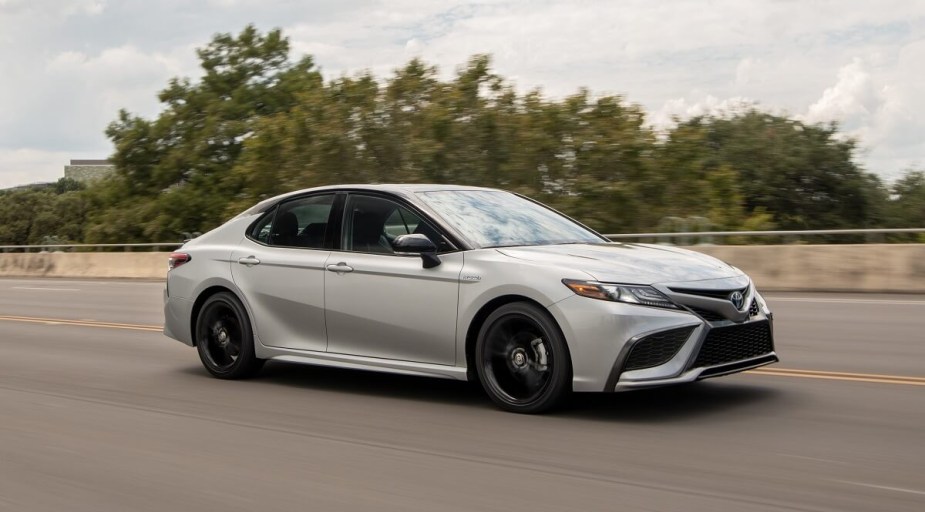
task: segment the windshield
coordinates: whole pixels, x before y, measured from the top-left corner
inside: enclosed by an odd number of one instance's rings
[[[509,192],[489,190],[450,190],[418,193],[422,200],[462,234],[482,247],[537,245],[568,243],[603,243],[607,241],[581,225],[547,208]]]

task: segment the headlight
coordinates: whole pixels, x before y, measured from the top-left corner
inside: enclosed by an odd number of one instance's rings
[[[597,299],[656,307],[679,309],[669,298],[657,290],[649,286],[603,283],[591,281],[582,281],[565,279],[561,281],[574,292],[581,296]]]

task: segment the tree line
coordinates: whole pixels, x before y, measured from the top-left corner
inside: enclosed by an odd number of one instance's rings
[[[0,244],[83,243],[125,243],[181,240],[187,233],[208,231],[258,200],[291,190],[335,183],[431,182],[497,187],[522,193],[546,203],[604,233],[678,230],[677,219],[696,219],[700,229],[722,230],[925,227],[925,172],[911,170],[890,186],[857,164],[855,142],[840,135],[836,125],[811,124],[754,109],[723,116],[697,116],[661,133],[647,125],[643,109],[616,95],[595,95],[584,88],[565,98],[548,98],[538,90],[522,93],[492,70],[489,56],[475,55],[450,80],[440,79],[437,69],[416,58],[384,79],[367,72],[325,81],[310,56],[292,59],[289,42],[278,29],[263,34],[250,25],[238,34],[219,34],[197,52],[201,66],[200,78],[173,78],[159,94],[162,112],[151,120],[121,110],[105,132],[114,144],[115,175],[86,186],[64,179],[55,184],[0,192]]]

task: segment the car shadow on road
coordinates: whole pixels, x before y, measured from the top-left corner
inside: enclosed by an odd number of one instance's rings
[[[492,404],[477,385],[461,381],[360,370],[345,369],[283,362],[270,361],[252,381],[269,385],[276,385],[362,396],[376,396],[476,407],[493,408]],[[183,372],[207,377],[209,375],[200,367],[190,367]]]
[[[717,415],[729,417],[730,413],[741,414],[760,410],[762,415],[773,414],[775,410],[790,409],[802,400],[790,390],[773,387],[763,383],[746,383],[734,377],[720,380],[697,382],[666,387],[615,393],[576,393],[569,404],[558,414],[571,417],[612,421],[649,423],[656,422],[675,422],[687,419],[697,419]]]
[[[735,376],[729,378],[674,386],[617,393],[575,393],[567,403],[547,415],[551,417],[635,423],[673,422],[719,415],[727,417],[731,413],[745,413],[752,410],[760,410],[764,415],[777,409],[789,409],[801,400],[791,390],[785,390],[762,383],[748,383]],[[266,385],[290,387],[360,396],[407,400],[499,412],[477,384],[459,381],[279,362],[269,362],[252,382]],[[192,366],[183,370],[186,374],[204,377],[209,376],[202,368]]]

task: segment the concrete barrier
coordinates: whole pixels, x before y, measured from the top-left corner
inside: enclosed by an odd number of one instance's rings
[[[716,257],[737,267],[749,274],[761,290],[776,291],[886,292],[909,293],[925,293],[925,244],[862,244],[858,245],[785,245],[763,246],[698,246],[689,248]]]
[[[752,277],[760,289],[768,291],[820,291],[925,293],[925,244],[865,244],[861,245],[785,245],[763,246],[696,246],[691,249],[716,257],[740,268]],[[120,278],[163,279],[166,275],[167,253],[0,253],[0,277]]]
[[[120,278],[143,279],[162,279],[166,278],[168,253],[158,252],[133,253],[117,252],[107,253],[99,252],[73,253],[56,252],[52,253],[0,253],[0,277],[50,277],[73,278]]]

